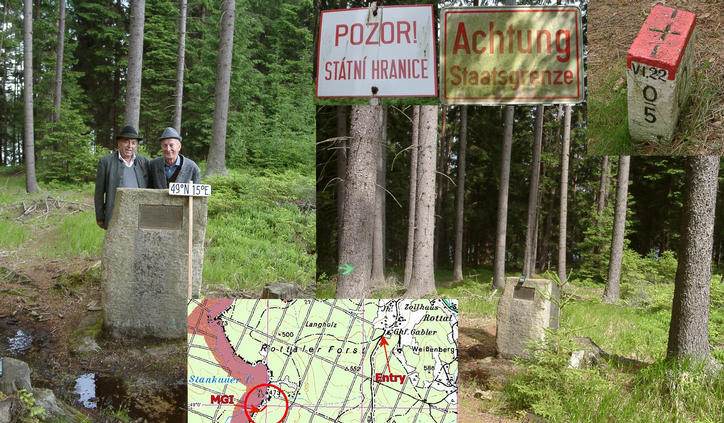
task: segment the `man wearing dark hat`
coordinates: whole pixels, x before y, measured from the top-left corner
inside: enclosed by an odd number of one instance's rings
[[[163,156],[151,160],[149,165],[151,182],[153,188],[160,189],[167,189],[170,182],[187,183],[191,181],[195,183],[200,183],[200,170],[195,162],[179,153],[182,139],[174,128],[167,127],[159,138],[161,145]]]
[[[100,158],[98,164],[94,198],[97,223],[99,227],[107,229],[113,210],[116,188],[147,188],[149,177],[149,160],[145,157],[136,154],[137,144],[141,138],[133,126],[128,125],[124,127],[116,138],[119,151],[110,153]]]

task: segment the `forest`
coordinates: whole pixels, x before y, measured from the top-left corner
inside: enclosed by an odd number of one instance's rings
[[[4,357],[6,375],[24,367],[32,384],[20,392],[0,386],[0,421],[186,421],[186,344],[184,339],[147,341],[142,330],[136,338],[113,339],[103,327],[104,315],[102,246],[106,232],[96,225],[93,196],[99,158],[118,148],[116,138],[125,125],[134,125],[141,137],[137,153],[152,159],[161,155],[159,137],[166,127],[176,127],[183,140],[180,153],[199,164],[203,183],[213,187],[207,205],[201,296],[259,297],[265,283],[283,281],[308,290],[315,278],[314,105],[312,77],[313,7],[311,0],[233,1],[137,1],[9,0],[0,4],[0,164],[0,357]],[[168,257],[167,266],[179,266],[187,258]]]
[[[702,346],[705,355],[712,354],[720,363],[724,353],[722,302],[724,286],[722,267],[724,242],[721,186],[724,172],[717,157],[635,156],[596,156],[587,154],[586,107],[582,106],[515,107],[508,183],[502,182],[501,169],[507,161],[504,156],[505,107],[400,105],[393,103],[381,106],[317,106],[318,271],[318,297],[337,296],[348,264],[364,274],[357,276],[354,287],[364,286],[374,297],[425,296],[459,298],[461,306],[459,349],[461,421],[518,421],[526,412],[553,421],[594,421],[615,412],[606,405],[623,390],[628,394],[620,421],[653,421],[673,419],[720,418],[722,410],[682,397],[683,391],[658,390],[666,383],[680,383],[665,374],[679,348],[673,340],[675,293],[688,273],[696,288],[684,295],[704,301],[695,313],[709,325]],[[499,194],[507,184],[508,190],[504,245],[504,276],[553,278],[563,289],[561,329],[541,346],[539,358],[511,362],[495,356],[495,313],[501,286],[495,282],[501,222]],[[371,145],[365,171],[373,175],[374,196],[366,213],[350,214],[368,223],[345,222],[350,213],[339,212],[349,178],[354,176],[348,169],[358,143],[369,137]],[[430,247],[434,281],[422,292],[413,288],[420,274],[409,270],[410,230],[418,234],[434,231]],[[608,356],[609,369],[566,370],[580,337],[592,339]],[[412,163],[434,165],[434,221],[410,223],[412,200],[420,208],[422,172]],[[357,249],[369,248],[354,262],[346,263],[340,250],[345,227],[370,229],[370,239],[354,231]],[[422,108],[432,108],[432,160],[425,162],[414,153],[424,154]],[[718,377],[697,376],[696,395],[720,398],[721,371]],[[637,414],[637,403],[653,404],[673,398],[683,401],[679,409]],[[361,119],[350,110],[374,107],[379,129],[355,130]],[[707,245],[707,232],[696,234],[691,215],[706,214],[712,243]],[[708,178],[696,177],[695,169],[707,169]],[[654,397],[641,397],[648,390],[657,390]],[[543,142],[536,148],[536,132]],[[416,238],[412,254],[419,254]],[[690,272],[681,271],[685,261]]]
[[[58,48],[59,1],[35,1],[33,9],[33,109],[39,178],[42,182],[72,178],[68,182],[86,182],[92,180],[92,156],[114,148],[114,136],[124,124],[128,55],[129,3],[101,1],[68,2],[65,6],[65,30],[62,55]],[[313,114],[292,111],[309,109],[311,102],[311,1],[284,1],[260,2],[248,1],[237,6],[234,30],[227,145],[227,162],[230,167],[284,167],[309,166],[313,159],[314,149],[308,138],[313,132]],[[185,152],[196,161],[205,161],[210,145],[219,40],[219,21],[222,11],[219,2],[190,1],[187,6],[181,125]],[[155,139],[165,127],[173,124],[179,37],[179,1],[154,1],[146,4],[143,37],[142,83],[138,130],[148,141]],[[4,165],[21,164],[23,155],[23,9],[22,1],[5,1],[2,12],[2,70],[3,92],[1,108],[3,117],[0,152]],[[52,114],[59,80],[62,86],[59,97],[61,109]],[[150,142],[145,146],[149,154],[156,154],[157,146]],[[61,74],[56,73],[58,56],[62,61]],[[61,160],[67,167],[57,167]]]
[[[572,107],[566,251],[567,274],[600,282],[605,282],[615,201],[618,157],[587,155],[586,146],[590,134],[585,131],[586,107]],[[501,143],[503,135],[502,108],[467,106],[463,226],[462,268],[473,269],[492,264],[495,250],[498,189],[500,185]],[[654,261],[677,251],[680,229],[685,156],[632,156],[630,161],[625,253],[627,257],[649,258]],[[410,179],[410,146],[413,106],[387,106],[387,138],[383,141],[385,170],[385,208],[384,265],[394,275],[404,268],[407,238]],[[544,107],[543,136],[535,217],[535,274],[556,269],[558,249],[561,158],[563,128],[562,107]],[[436,268],[450,269],[454,266],[456,198],[461,162],[461,118],[463,106],[442,107],[440,114],[436,185],[435,256]],[[536,108],[516,107],[511,157],[506,246],[506,268],[521,272],[524,261],[536,113]],[[337,144],[331,141],[318,151],[319,214],[330,217],[320,219],[317,228],[319,244],[318,273],[336,274],[336,242],[338,223],[335,186],[339,183],[337,169],[340,152]],[[350,108],[343,106],[319,106],[317,113],[317,142],[339,139],[339,127],[344,128],[349,124],[338,120]],[[724,243],[722,199],[719,194],[714,239],[714,263],[720,267],[724,258]]]

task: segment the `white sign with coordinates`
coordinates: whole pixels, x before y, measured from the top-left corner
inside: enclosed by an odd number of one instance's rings
[[[184,196],[197,196],[206,197],[211,195],[211,185],[203,184],[177,183],[171,183],[169,186],[169,195]]]
[[[415,5],[411,6],[384,6],[372,11],[368,8],[322,11],[320,26],[317,71],[317,97],[403,97],[408,96],[437,97],[437,71],[432,10],[432,5]]]

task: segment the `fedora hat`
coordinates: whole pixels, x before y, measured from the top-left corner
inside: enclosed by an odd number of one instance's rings
[[[165,139],[169,138],[173,138],[178,139],[179,142],[182,142],[182,138],[178,133],[173,127],[166,127],[160,137],[159,136],[159,141]]]
[[[123,127],[120,133],[116,137],[116,139],[124,138],[129,139],[135,139],[139,140],[143,139],[138,134],[136,130],[133,126],[129,125]]]

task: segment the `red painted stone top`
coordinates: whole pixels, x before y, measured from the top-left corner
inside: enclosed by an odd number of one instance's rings
[[[651,11],[630,48],[627,55],[627,67],[631,69],[631,62],[635,61],[668,70],[668,79],[673,80],[694,29],[697,16],[693,13],[660,5],[656,5]]]

